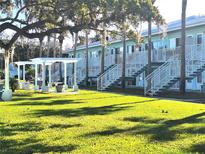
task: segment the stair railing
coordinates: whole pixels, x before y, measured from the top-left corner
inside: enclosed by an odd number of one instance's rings
[[[97,78],[97,90],[104,90],[108,87],[114,82],[120,78],[122,73],[121,74],[122,68],[121,70],[121,65],[117,64],[115,64],[115,65],[102,74]]]
[[[180,56],[178,55],[177,57],[173,57],[171,58],[166,62],[158,68],[145,78],[144,90],[144,94],[146,95],[149,94],[153,95],[157,92],[164,86],[169,83],[172,79],[181,77],[180,76]],[[199,69],[204,69],[202,68],[205,64],[205,52],[203,47],[198,45],[193,45],[191,46],[186,46],[186,77],[190,77]]]
[[[149,52],[145,51],[138,51],[140,52],[136,52],[130,55],[126,58],[126,76],[134,77],[132,76],[139,71],[144,67],[146,66],[148,61],[147,58],[148,57],[147,54]],[[129,69],[129,73],[128,71]]]
[[[175,57],[171,58],[163,64],[160,66],[149,75],[145,78],[144,82],[144,95],[151,94],[149,95],[153,95],[158,91],[171,80],[179,76],[180,72],[180,64],[179,66],[180,61],[178,60],[178,56],[173,56]]]

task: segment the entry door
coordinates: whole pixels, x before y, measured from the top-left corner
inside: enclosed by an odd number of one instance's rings
[[[170,38],[170,47],[171,49],[175,49],[176,47],[176,38],[172,38],[171,40]]]
[[[119,64],[120,62],[120,48],[115,48],[115,64]]]

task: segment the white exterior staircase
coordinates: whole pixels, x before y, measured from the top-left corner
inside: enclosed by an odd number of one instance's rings
[[[105,90],[115,82],[121,78],[122,74],[122,68],[120,64],[115,64],[115,65],[106,71],[97,78],[97,90]]]
[[[144,91],[144,95],[148,95],[152,96],[156,95],[160,92],[162,92],[170,88],[180,80],[180,59],[179,55],[174,57],[173,57],[168,60],[149,75],[145,78]],[[197,75],[199,73],[203,72],[205,69],[205,51],[201,47],[199,51],[197,46],[187,46],[186,53],[186,80],[190,80],[194,79]]]

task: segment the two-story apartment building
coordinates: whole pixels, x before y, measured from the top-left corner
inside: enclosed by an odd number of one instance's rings
[[[157,92],[164,89],[177,89],[178,85],[180,68],[180,46],[181,26],[181,22],[182,21],[178,20],[167,24],[167,36],[162,37],[162,33],[156,26],[152,30],[152,59],[153,73],[149,77],[146,73],[147,61],[147,32],[146,30],[142,32],[142,36],[144,39],[144,43],[140,44],[136,44],[135,40],[126,40],[126,68],[127,86],[136,87],[144,87],[146,92],[146,84],[148,80],[151,80],[153,93]],[[187,18],[186,29],[186,33],[187,37],[186,42],[186,58],[187,86],[187,90],[201,90],[201,87],[205,81],[204,65],[205,55],[205,16],[192,16]],[[121,75],[122,69],[122,57],[123,45],[121,40],[110,40],[106,48],[105,59],[105,73],[102,75],[100,75],[101,55],[101,43],[99,42],[89,43],[89,77],[97,81],[99,89],[104,90],[110,87],[114,84],[120,82]],[[77,57],[82,59],[78,66],[78,79],[79,83],[85,79],[85,72],[86,67],[85,56],[86,49],[85,45],[77,46]],[[68,55],[71,57],[73,53],[72,49],[68,50]],[[72,72],[70,71],[68,76],[72,76]],[[174,81],[170,83],[171,80],[175,80]]]

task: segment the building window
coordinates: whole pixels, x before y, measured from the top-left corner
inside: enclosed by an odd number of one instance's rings
[[[148,49],[149,46],[147,42],[145,45],[145,50],[149,50]],[[154,45],[152,41],[151,44],[151,49],[154,49]]]
[[[133,54],[135,50],[135,46],[133,44],[132,46],[132,52]]]
[[[176,38],[176,47],[180,47],[181,45],[181,38]]]
[[[115,48],[115,54],[120,54],[120,48]]]
[[[148,50],[148,44],[146,42],[145,46],[145,50]]]
[[[193,81],[191,80],[187,80],[188,83],[191,83]]]
[[[99,58],[101,54],[101,50],[100,50],[97,52],[98,56]]]
[[[142,51],[142,46],[140,44],[139,49],[139,51]]]
[[[113,55],[114,51],[115,50],[111,49],[111,55]]]
[[[197,76],[197,81],[198,83],[202,83],[202,73],[198,73]]]
[[[197,45],[201,45],[202,43],[202,34],[198,34],[197,37]]]
[[[127,52],[129,55],[129,46],[127,46]]]

